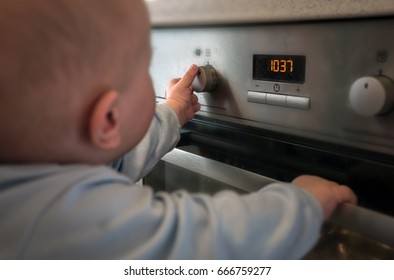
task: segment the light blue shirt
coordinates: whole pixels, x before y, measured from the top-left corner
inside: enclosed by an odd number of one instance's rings
[[[183,190],[172,193],[160,192],[155,194],[151,188],[132,185],[149,172],[163,155],[174,147],[179,139],[179,124],[175,114],[165,103],[157,106],[156,113],[148,132],[140,144],[122,159],[115,162],[113,166],[124,174],[105,166],[71,165],[0,165],[0,259],[298,259],[307,253],[317,241],[322,221],[322,209],[314,198],[308,193],[290,184],[276,183],[265,187],[255,193],[240,195],[230,191],[220,192],[213,196],[202,194],[191,194]]]

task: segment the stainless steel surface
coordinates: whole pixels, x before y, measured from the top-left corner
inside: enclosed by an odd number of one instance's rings
[[[364,17],[372,17],[390,15],[394,15],[394,2],[391,0],[329,0],[331,1],[323,0],[255,0],[201,0],[197,1],[193,0],[146,0],[150,11],[153,26],[190,25],[223,24],[242,23],[273,22],[332,19]]]
[[[386,154],[394,156],[394,112],[378,117],[364,117],[356,113],[349,104],[349,92],[352,85],[359,77],[381,75],[394,79],[394,38],[391,33],[394,28],[394,18],[345,21],[280,24],[269,24],[249,26],[205,27],[154,29],[152,39],[154,54],[151,71],[154,78],[158,100],[163,98],[167,82],[175,76],[181,76],[192,63],[200,65],[210,64],[217,70],[219,81],[215,94],[198,93],[202,108],[199,115],[269,130]],[[253,54],[271,54],[306,55],[306,80],[304,84],[278,82],[256,81],[252,79]],[[282,99],[286,96],[306,98],[309,102],[307,111],[288,107]],[[248,92],[258,92],[270,94],[266,104],[248,101]]]
[[[242,191],[249,192],[257,191],[262,187],[270,183],[275,182],[273,179],[238,168],[188,152],[179,149],[175,149],[163,157],[163,161],[186,170],[187,172],[191,172],[208,179],[213,180]],[[169,186],[174,184],[168,183]],[[189,184],[185,184],[186,187]]]
[[[375,212],[364,208],[349,204],[342,204],[336,211],[332,217],[330,221],[347,229],[351,231],[359,233],[361,235],[367,236],[391,246],[394,246],[394,217]]]
[[[386,244],[382,243],[353,231],[341,227],[331,223],[325,223],[322,228],[319,241],[316,245],[303,259],[317,260],[315,259],[322,260],[394,260],[394,249]]]

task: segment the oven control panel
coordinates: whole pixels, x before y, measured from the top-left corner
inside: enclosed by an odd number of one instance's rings
[[[170,79],[181,76],[192,63],[201,66],[200,71],[193,85],[202,107],[198,114],[216,119],[349,146],[394,155],[394,38],[391,33],[394,28],[394,18],[377,18],[336,21],[325,21],[235,26],[173,27],[154,29],[152,33],[153,56],[151,70],[158,102],[165,98],[165,89]]]

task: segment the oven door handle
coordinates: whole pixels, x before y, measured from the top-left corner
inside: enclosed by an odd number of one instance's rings
[[[246,192],[254,192],[271,183],[276,182],[276,180],[223,163],[218,161],[213,160],[188,152],[175,148],[161,159],[165,162],[177,166],[190,172],[198,174],[210,179],[223,183]]]
[[[271,183],[277,182],[277,180],[254,173],[217,161],[213,160],[188,152],[176,148],[164,156],[162,160],[165,162],[198,174],[210,179],[218,181],[238,189],[248,192],[256,191]],[[390,216],[355,205],[345,203],[339,206],[328,221],[330,223],[336,224],[344,228],[384,243],[394,247],[394,218]]]
[[[329,222],[336,224],[351,231],[361,234],[391,246],[394,246],[394,218],[390,216],[355,205],[344,203],[338,207],[329,220]]]

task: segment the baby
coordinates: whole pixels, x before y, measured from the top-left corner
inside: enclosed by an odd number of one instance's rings
[[[191,84],[199,69],[193,64],[182,78],[171,81],[167,91],[168,100],[156,105],[149,69],[151,55],[149,18],[143,0],[5,0],[0,2],[0,114],[2,135],[0,139],[0,259],[7,259],[289,259],[300,258],[311,249],[317,239],[322,222],[332,214],[338,204],[345,202],[356,203],[356,197],[348,187],[314,176],[300,176],[291,183],[278,183],[267,186],[255,193],[240,195],[226,190],[213,196],[202,194],[191,194],[183,190],[173,193],[154,193],[150,187],[140,187],[133,185],[151,170],[161,157],[175,146],[179,138],[179,127],[188,122],[201,107],[191,88]]]

